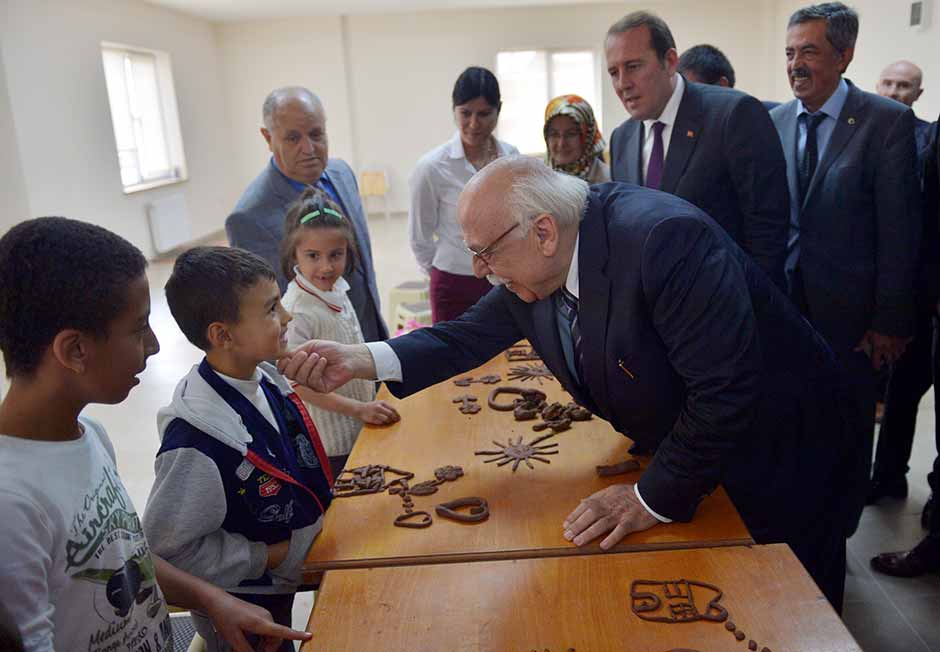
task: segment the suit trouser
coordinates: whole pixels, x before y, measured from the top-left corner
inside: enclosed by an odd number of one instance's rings
[[[724,460],[721,480],[756,543],[787,543],[834,608],[840,611],[844,595],[845,567],[846,517],[852,496],[846,495],[845,486],[857,468],[853,447],[855,432],[850,393],[843,370],[832,361],[818,368],[799,371],[769,372],[755,423],[749,436],[740,439]],[[797,372],[801,383],[794,382]]]
[[[909,469],[908,464],[912,449],[919,403],[931,386],[937,370],[938,362],[935,352],[935,318],[926,313],[919,313],[915,325],[915,336],[905,352],[894,366],[888,386],[884,414],[879,432],[873,472],[874,479],[890,482],[902,479]],[[938,429],[935,429],[935,439],[940,431],[940,403],[935,408]],[[940,452],[940,438],[936,444]]]
[[[857,529],[867,496],[870,484],[874,438],[876,395],[876,376],[872,367],[870,358],[865,353],[856,351],[835,351],[843,366],[851,394],[848,398],[854,433],[853,440],[856,446],[855,468],[848,479],[846,487],[848,516],[847,537],[851,537]]]
[[[877,393],[876,388],[877,377],[867,354],[853,349],[859,342],[850,342],[839,347],[835,345],[820,326],[815,323],[807,299],[804,277],[799,265],[789,277],[790,283],[790,298],[807,320],[827,339],[841,366],[849,393],[847,407],[853,433],[851,437],[854,447],[854,468],[847,477],[845,486],[847,537],[852,536],[857,529],[870,486]]]

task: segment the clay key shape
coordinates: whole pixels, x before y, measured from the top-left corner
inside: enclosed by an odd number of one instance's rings
[[[474,414],[480,411],[481,407],[477,402],[477,398],[466,394],[453,398],[452,403],[461,403],[459,410],[461,413],[468,414]]]
[[[430,514],[424,511],[413,511],[413,512],[401,514],[395,518],[394,525],[400,527],[418,529],[429,527],[433,522]],[[420,516],[421,520],[413,520]]]
[[[490,514],[488,504],[485,499],[478,497],[467,497],[457,499],[437,505],[435,508],[436,513],[442,517],[461,522],[481,522],[487,519]],[[458,508],[470,506],[469,514],[456,511]]]

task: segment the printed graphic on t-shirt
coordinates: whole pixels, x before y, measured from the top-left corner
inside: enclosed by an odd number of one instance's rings
[[[156,583],[154,564],[138,517],[121,482],[112,468],[103,467],[101,479],[84,497],[73,519],[66,545],[66,573],[75,581],[87,585],[89,605],[96,621],[86,622],[87,641],[75,641],[69,649],[97,652],[125,651],[132,652],[162,652],[172,647],[171,627],[162,594]]]

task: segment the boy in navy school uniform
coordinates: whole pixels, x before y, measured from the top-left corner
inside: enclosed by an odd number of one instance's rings
[[[291,386],[270,361],[286,354],[288,314],[282,306],[275,274],[265,260],[249,252],[230,247],[198,247],[182,253],[165,288],[170,311],[188,340],[207,354],[178,384],[171,404],[157,414],[161,445],[155,462],[156,478],[145,512],[144,527],[155,551],[176,565],[270,611],[277,622],[289,626],[294,595],[301,582],[301,566],[314,539],[322,527],[323,516],[331,500],[332,479],[329,463],[315,426]],[[201,636],[211,640],[211,627],[197,616],[196,624]],[[283,650],[294,649],[286,641]]]
[[[10,229],[0,240],[0,344],[11,386],[0,408],[0,576],[3,580],[0,598],[6,608],[26,651],[85,650],[92,652],[165,652],[174,646],[165,602],[205,611],[232,647],[240,652],[253,650],[244,636],[248,632],[266,636],[264,650],[272,652],[284,638],[306,639],[310,636],[273,624],[270,614],[176,568],[151,553],[136,512],[118,474],[111,442],[101,425],[80,414],[88,403],[116,404],[124,400],[159,345],[149,324],[150,299],[144,255],[129,242],[98,226],[58,217],[27,220]]]

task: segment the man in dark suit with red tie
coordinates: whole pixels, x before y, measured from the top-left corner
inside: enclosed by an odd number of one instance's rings
[[[608,70],[615,91],[631,117],[611,133],[611,179],[665,191],[691,202],[715,219],[779,287],[784,287],[783,263],[785,259],[789,210],[785,159],[766,109],[754,98],[736,90],[688,82],[677,72],[678,56],[671,32],[662,18],[646,12],[632,12],[610,27],[605,44]]]

